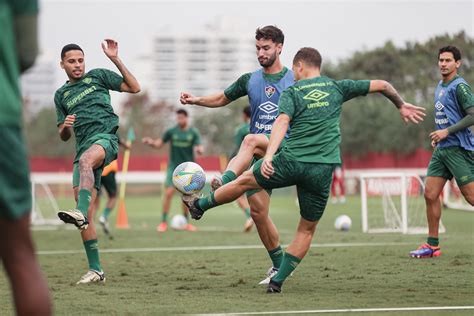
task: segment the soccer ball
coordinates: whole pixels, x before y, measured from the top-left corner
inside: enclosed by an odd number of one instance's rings
[[[334,225],[336,229],[336,230],[343,231],[347,231],[350,229],[352,222],[351,218],[349,216],[345,215],[341,215],[337,217]]]
[[[199,193],[203,188],[205,184],[206,180],[206,176],[203,169],[197,164],[193,162],[184,162],[176,167],[173,173],[172,181],[175,188],[182,193],[188,195]]]
[[[175,230],[182,230],[186,227],[187,223],[187,221],[186,217],[180,214],[173,216],[170,223],[171,228]]]

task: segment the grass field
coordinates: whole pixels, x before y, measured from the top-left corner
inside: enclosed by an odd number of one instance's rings
[[[72,230],[35,231],[34,235],[41,265],[47,277],[54,301],[55,311],[57,315],[149,315],[288,311],[347,309],[458,306],[474,305],[474,250],[473,243],[474,213],[448,210],[443,213],[443,218],[447,231],[441,238],[443,255],[435,260],[413,260],[406,255],[424,240],[424,236],[392,234],[362,234],[360,227],[360,199],[353,197],[344,204],[329,205],[318,227],[313,247],[294,273],[285,283],[282,295],[267,295],[264,287],[257,285],[271,263],[255,231],[247,234],[241,232],[244,221],[243,213],[235,205],[223,206],[210,212],[195,225],[201,230],[195,233],[170,231],[161,235],[156,232],[161,202],[159,197],[142,196],[128,198],[127,207],[131,230],[114,230],[115,239],[109,240],[99,231],[102,264],[107,274],[106,285],[78,286],[74,284],[87,269],[86,261],[78,231]],[[280,193],[273,196],[270,214],[280,231],[283,245],[291,241],[299,216],[293,195]],[[0,315],[13,314],[5,275],[0,273]],[[353,220],[353,228],[348,232],[338,232],[333,229],[334,218],[341,214],[349,214]],[[470,315],[473,310],[405,311],[402,315]],[[399,315],[402,311],[391,311],[382,315]],[[180,208],[176,198],[173,213],[177,213]]]

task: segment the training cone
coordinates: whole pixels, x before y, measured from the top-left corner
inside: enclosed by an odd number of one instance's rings
[[[122,229],[126,229],[130,228],[129,224],[128,223],[128,219],[125,206],[125,202],[124,200],[120,200],[119,202],[118,211],[117,215],[116,228]]]

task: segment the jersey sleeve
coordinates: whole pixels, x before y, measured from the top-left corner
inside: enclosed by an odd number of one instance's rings
[[[60,93],[58,92],[56,92],[54,98],[55,105],[57,118],[57,126],[58,126],[64,122],[67,115],[67,112],[63,106],[61,101],[60,98]]]
[[[250,79],[251,75],[251,73],[246,73],[238,78],[235,82],[225,89],[224,94],[229,100],[233,101],[243,96],[247,95],[247,91],[248,83]]]
[[[162,136],[161,140],[165,143],[169,142],[172,136],[172,129],[170,128],[171,129],[167,129]]]
[[[295,113],[295,104],[293,96],[293,91],[291,88],[282,92],[281,96],[280,97],[278,105],[279,107],[279,114],[283,113],[287,115],[292,119]]]
[[[111,70],[99,68],[100,69],[96,69],[92,70],[93,74],[94,75],[98,78],[107,89],[121,92],[121,91],[120,87],[123,81],[123,78],[119,75]]]
[[[199,131],[195,128],[193,128],[194,136],[193,142],[193,146],[201,145],[201,137]]]
[[[17,16],[21,15],[34,14],[38,13],[39,9],[38,0],[11,0],[7,2],[9,2],[12,9],[13,15]]]
[[[343,96],[343,102],[345,102],[359,96],[364,96],[368,94],[369,92],[370,84],[370,80],[353,80],[345,79],[347,80],[343,80],[337,81],[338,86],[341,88]]]
[[[469,85],[462,83],[460,83],[456,88],[456,95],[458,102],[465,111],[469,108],[474,107],[474,96],[471,89]]]

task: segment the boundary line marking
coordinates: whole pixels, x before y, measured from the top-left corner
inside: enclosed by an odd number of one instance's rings
[[[193,246],[171,247],[161,247],[139,248],[120,248],[100,249],[100,253],[127,253],[150,252],[162,252],[185,251],[198,251],[221,250],[235,250],[258,249],[264,248],[263,245],[225,245],[221,246]],[[380,243],[374,242],[376,243],[337,243],[315,244],[311,244],[311,248],[333,248],[356,247],[372,247],[395,246],[404,246],[414,244],[411,242],[394,242]],[[83,249],[79,250],[44,250],[35,252],[38,255],[54,255],[77,254],[81,254],[85,251]],[[282,245],[282,247],[286,247],[289,245]]]
[[[474,309],[474,306],[430,306],[426,307],[411,307],[389,308],[376,308],[344,309],[332,309],[310,310],[279,311],[257,312],[243,312],[231,313],[209,314],[191,314],[197,316],[220,316],[243,315],[256,315],[279,314],[313,314],[336,313],[349,313],[384,312],[391,312],[418,311],[436,311],[447,310],[470,310]]]

